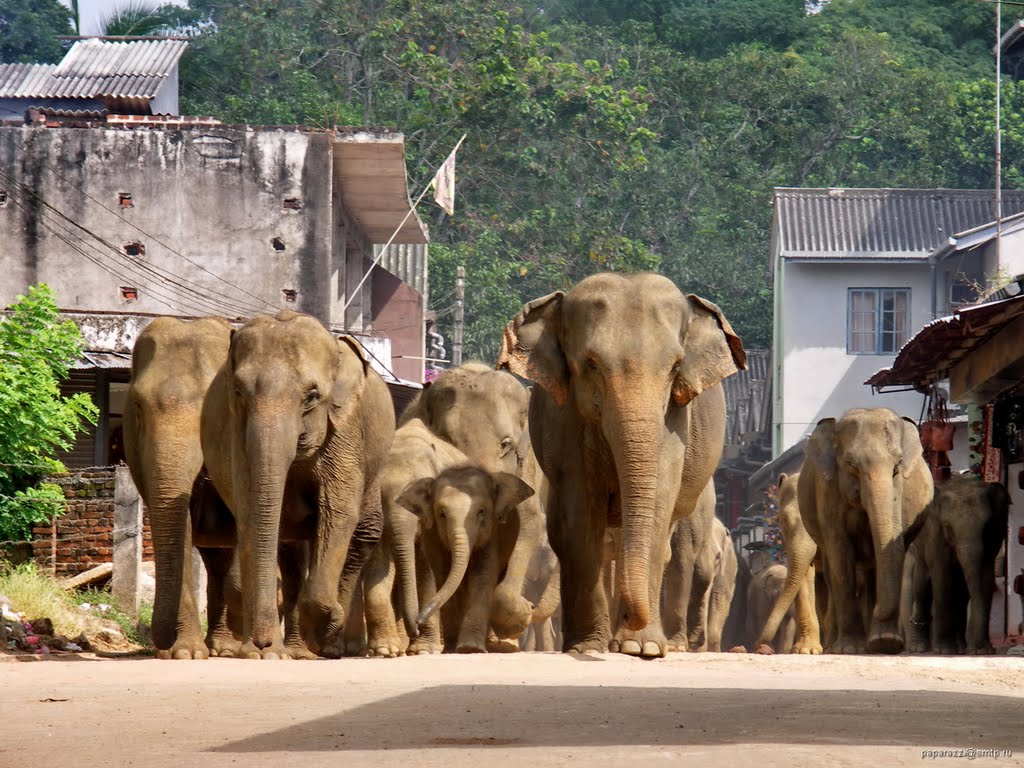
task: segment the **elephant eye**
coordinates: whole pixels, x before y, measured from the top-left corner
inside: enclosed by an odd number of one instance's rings
[[[902,462],[897,462],[894,467],[893,470],[893,477],[897,477],[895,476],[900,472],[902,464]]]
[[[506,437],[501,440],[500,444],[501,452],[501,456],[506,455],[513,445],[513,441],[510,437]]]
[[[316,403],[320,395],[319,390],[315,387],[310,388],[305,397],[304,402],[308,407]]]

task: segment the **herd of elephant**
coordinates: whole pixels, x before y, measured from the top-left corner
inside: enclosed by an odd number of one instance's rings
[[[716,518],[713,476],[723,450],[726,404],[720,380],[746,367],[743,346],[719,308],[657,274],[601,274],[526,304],[504,329],[497,367],[470,363],[442,373],[397,416],[387,387],[356,340],[332,334],[315,318],[293,312],[254,317],[236,328],[221,318],[155,319],[136,341],[124,419],[125,457],[149,512],[157,568],[152,638],[160,658],[243,657],[269,659],[553,649],[660,657],[673,650],[720,650],[737,615],[737,574],[743,575],[729,533]],[[799,634],[793,650],[822,651],[815,601],[824,604],[825,646],[839,652],[902,651],[900,584],[905,542],[915,535],[913,642],[928,643],[931,609],[970,591],[967,648],[982,649],[977,589],[992,591],[992,560],[964,514],[973,485],[943,508],[934,495],[915,429],[884,408],[822,422],[810,440],[804,470],[781,483],[783,528],[791,566],[761,635],[771,638],[795,599]],[[202,628],[188,563],[195,547],[208,573],[206,632]],[[954,647],[963,628],[935,608],[936,648]],[[987,536],[998,527],[995,493],[983,492],[991,518],[978,529]],[[823,564],[827,589],[814,594],[814,561]],[[951,528],[957,531],[952,554],[940,550]],[[947,578],[957,561],[965,566],[959,582]]]

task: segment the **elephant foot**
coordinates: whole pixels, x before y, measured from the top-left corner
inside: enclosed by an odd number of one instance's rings
[[[662,630],[657,625],[650,625],[641,631],[620,630],[610,642],[608,648],[610,652],[623,654],[645,658],[655,658],[664,657],[667,652],[667,641]]]
[[[517,641],[506,638],[489,637],[486,644],[486,649],[488,653],[517,653],[521,651]]]
[[[688,638],[688,648],[694,652],[702,650],[706,642],[706,634],[702,631],[691,632]]]
[[[159,649],[156,654],[157,658],[168,660],[182,660],[207,659],[210,655],[210,651],[205,642],[201,639],[189,638],[179,638],[170,649]]]
[[[667,652],[687,652],[689,649],[689,644],[687,638],[680,633],[678,633],[666,641],[666,648]]]
[[[840,635],[827,651],[832,654],[864,654],[867,650],[867,646],[863,637],[849,636]]]
[[[316,654],[310,651],[304,642],[299,641],[297,642],[291,642],[284,644],[285,652],[289,658],[299,660],[314,660],[319,658]]]
[[[443,645],[439,639],[431,638],[421,634],[411,643],[406,651],[406,655],[423,655],[438,654],[443,652]]]
[[[758,645],[754,651],[755,654],[760,655],[774,655],[775,652],[772,646],[768,644],[763,643]]]
[[[605,637],[590,637],[573,642],[566,642],[564,646],[564,652],[576,655],[582,655],[596,653],[606,653],[609,649],[609,640]]]
[[[866,648],[868,653],[887,654],[900,654],[904,649],[904,640],[898,629],[895,621],[875,624],[868,639]]]
[[[990,644],[986,644],[978,647],[968,647],[965,652],[968,655],[991,655],[995,653],[994,647]]]
[[[490,623],[492,631],[500,638],[517,638],[524,633],[532,620],[533,605],[524,597],[509,590],[497,589],[492,600],[490,615]]]
[[[401,654],[400,644],[397,636],[375,636],[369,638],[363,651],[366,656],[390,658],[395,657]]]
[[[800,637],[794,643],[791,649],[791,653],[809,655],[817,655],[822,654],[823,648],[819,640],[811,637]]]
[[[267,660],[290,660],[293,658],[289,648],[279,641],[275,641],[272,645],[262,649],[257,648],[250,640],[243,644],[239,651],[239,656],[246,659]]]
[[[934,652],[939,655],[959,655],[963,652],[956,644],[940,643],[934,647]]]

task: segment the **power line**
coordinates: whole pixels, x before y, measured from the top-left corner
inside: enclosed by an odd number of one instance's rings
[[[115,210],[108,207],[101,201],[89,194],[62,175],[52,166],[47,164],[48,169],[64,182],[106,211],[131,227],[143,235],[148,239],[162,246],[167,250],[237,291],[255,299],[258,303],[256,311],[261,311],[266,307],[271,307],[264,299],[234,284],[195,261],[186,256],[155,236],[147,232],[133,222],[123,216]],[[277,307],[272,307],[276,311]]]
[[[86,253],[58,232],[40,216],[40,220],[49,231],[93,263],[119,279],[137,282],[140,278],[144,283],[154,279],[166,286],[170,295],[157,290],[151,282],[145,288],[160,297],[190,306],[200,314],[250,314],[254,309],[206,292],[199,284],[192,282],[198,289],[193,290],[172,279],[177,276],[148,263],[133,261],[117,247],[68,217],[31,190],[27,190],[44,207],[44,216],[48,213],[89,235],[117,257],[122,268],[132,274],[127,278],[123,272],[115,272]],[[63,226],[64,235],[69,235],[104,257],[108,256],[104,251]],[[25,187],[0,170],[0,176],[20,187]],[[166,301],[162,302],[178,312],[181,308]],[[20,201],[19,206],[25,208],[25,203]]]

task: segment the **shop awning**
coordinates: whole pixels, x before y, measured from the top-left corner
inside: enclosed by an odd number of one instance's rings
[[[957,402],[986,401],[989,397],[1019,385],[1024,377],[1024,293],[1011,297],[962,308],[951,315],[937,319],[925,326],[903,346],[891,367],[880,370],[865,382],[876,390],[898,387],[911,387],[923,391],[936,382],[950,378],[950,399]]]

